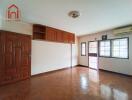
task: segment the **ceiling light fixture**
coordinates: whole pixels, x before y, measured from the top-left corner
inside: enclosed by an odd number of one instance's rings
[[[71,11],[67,14],[71,17],[74,18],[74,19],[79,17],[80,15],[79,11]]]

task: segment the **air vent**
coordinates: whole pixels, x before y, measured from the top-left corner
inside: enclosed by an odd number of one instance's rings
[[[113,32],[114,35],[123,35],[132,33],[132,26],[129,26],[127,27],[114,29]]]

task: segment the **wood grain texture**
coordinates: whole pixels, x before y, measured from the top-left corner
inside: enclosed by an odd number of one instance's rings
[[[13,84],[0,87],[0,100],[132,100],[132,95],[131,97],[132,92],[132,88],[131,84],[132,82],[132,78],[121,75],[110,73],[102,71],[97,71],[92,69],[81,67],[74,67],[76,68],[67,69],[51,73],[45,74],[39,76],[33,77],[30,79],[26,80]]]
[[[3,37],[0,39],[1,43],[2,44],[0,44],[3,49],[0,50],[1,57],[0,58],[1,59],[0,64],[0,70],[1,68],[0,74],[1,78],[0,81],[0,85],[6,84],[18,81],[20,80],[29,78],[31,74],[31,55],[30,57],[31,53],[31,37],[28,35],[24,35],[11,32],[3,31],[1,31],[1,33],[0,37]]]
[[[61,30],[54,28],[46,26],[34,24],[33,27],[33,39],[36,40],[42,40],[54,42],[67,43],[73,43],[74,45],[75,41],[75,34]]]

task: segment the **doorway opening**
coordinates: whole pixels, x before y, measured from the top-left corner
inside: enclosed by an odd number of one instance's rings
[[[88,64],[89,68],[96,69],[97,71],[98,67],[98,42],[96,41],[91,41],[89,42],[88,43]]]

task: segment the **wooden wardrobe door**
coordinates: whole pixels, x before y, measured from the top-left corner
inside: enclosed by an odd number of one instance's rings
[[[31,56],[30,58],[31,52],[31,36],[19,34],[11,32],[3,31],[5,32],[0,33],[0,85],[10,83],[15,82],[19,80],[25,79],[30,77],[31,69]]]
[[[15,49],[17,45],[16,46],[17,41],[16,40],[16,36],[13,34],[8,33],[8,35],[6,32],[5,45],[5,80],[6,82],[10,82],[14,81],[18,79],[17,76],[17,67],[15,65],[15,59],[16,59],[19,57],[16,55],[17,49]]]
[[[21,47],[22,45],[22,55],[21,58],[22,56],[21,61],[21,68],[20,69],[21,79],[25,79],[30,77],[31,73],[31,37],[29,36],[22,36],[20,40],[21,40],[21,45],[22,43]]]
[[[5,55],[4,57],[5,52],[4,45],[5,41],[4,40],[5,36],[4,38],[5,35],[1,32],[0,33],[0,84],[2,84],[4,80],[5,76],[5,68],[4,70],[5,66],[4,63],[5,65],[4,60]]]

